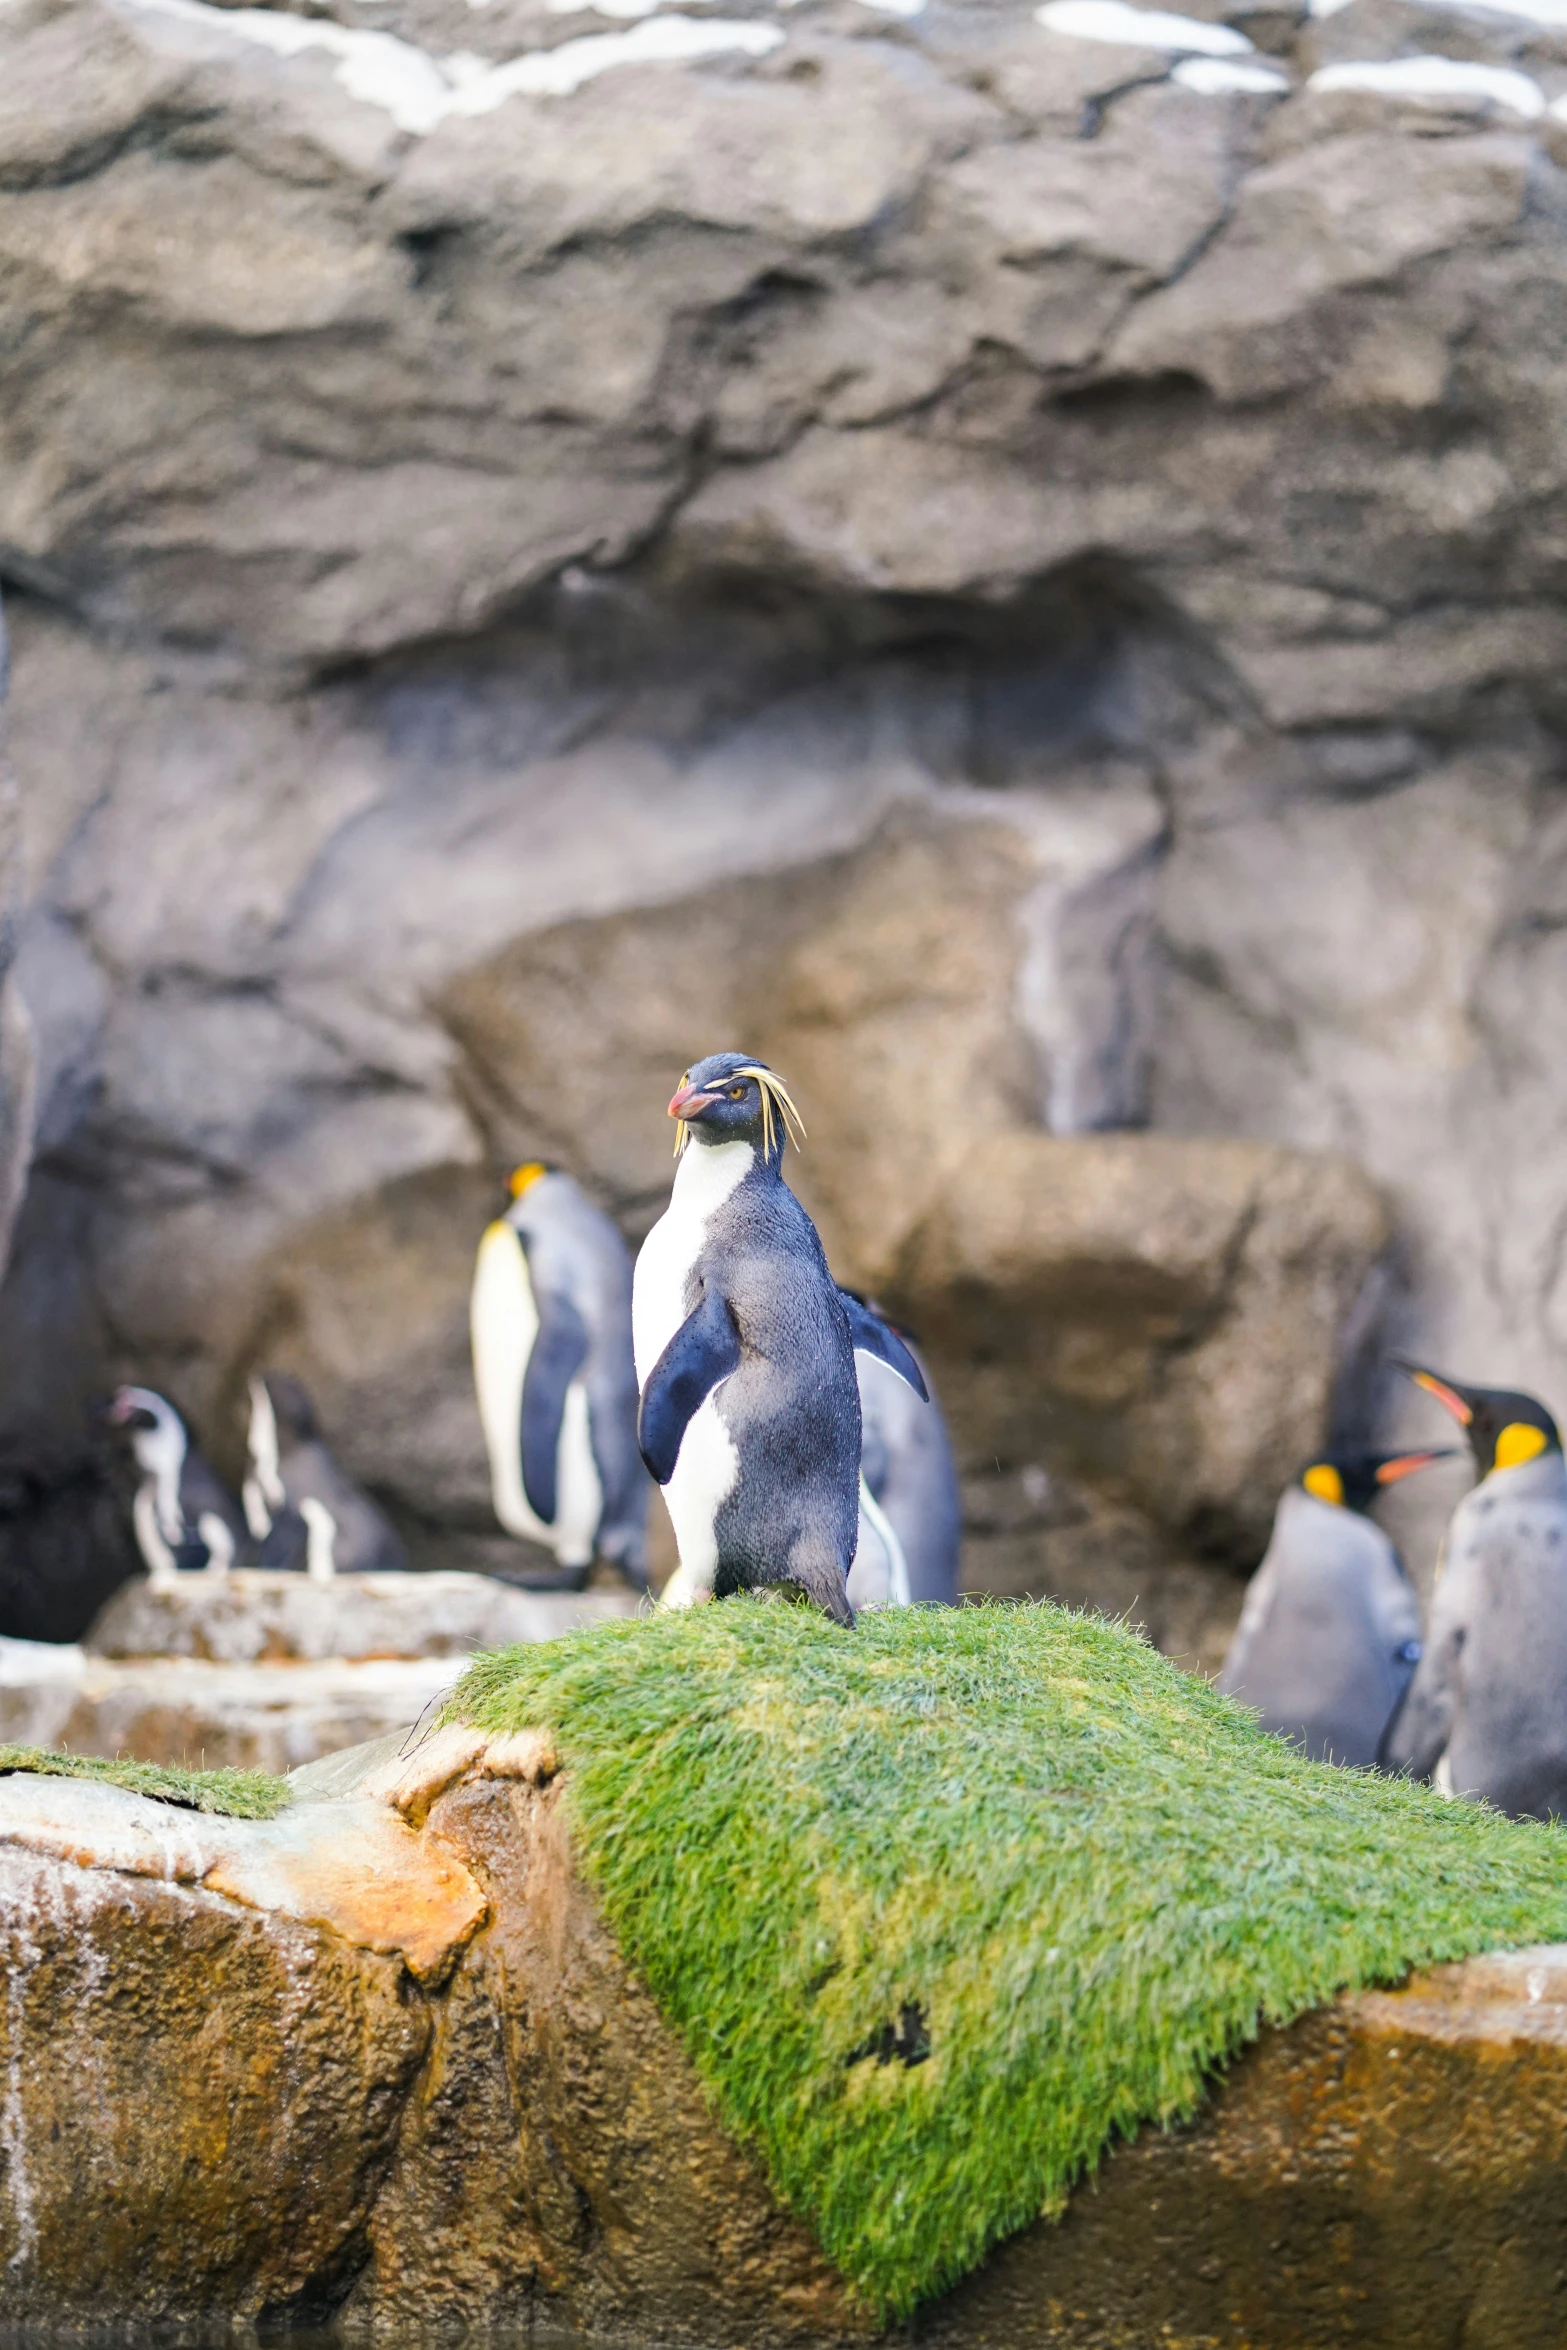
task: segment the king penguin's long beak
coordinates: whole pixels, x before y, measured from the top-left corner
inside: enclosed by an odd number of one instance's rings
[[[1404,1372],[1413,1382],[1432,1394],[1462,1426],[1467,1428],[1473,1419],[1473,1408],[1462,1389],[1428,1369],[1401,1358],[1394,1358],[1396,1367]]]
[[[1457,1448],[1441,1447],[1388,1457],[1380,1462],[1375,1473],[1377,1483],[1382,1486],[1391,1485],[1439,1460],[1457,1457]]]

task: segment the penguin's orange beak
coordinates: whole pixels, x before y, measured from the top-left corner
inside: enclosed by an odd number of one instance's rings
[[[1473,1418],[1473,1407],[1461,1392],[1434,1373],[1421,1366],[1405,1361],[1399,1361],[1397,1367],[1401,1369],[1417,1384],[1436,1398],[1461,1426],[1468,1427]]]
[[[668,1106],[668,1116],[673,1119],[686,1120],[697,1116],[705,1108],[712,1105],[719,1097],[715,1094],[700,1087],[682,1087],[673,1097]]]
[[[1375,1473],[1377,1483],[1382,1486],[1390,1485],[1442,1459],[1454,1457],[1452,1448],[1435,1448],[1392,1457],[1381,1462]]]

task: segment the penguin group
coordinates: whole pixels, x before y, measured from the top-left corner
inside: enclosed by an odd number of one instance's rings
[[[782,1176],[784,1149],[804,1133],[784,1081],[752,1056],[726,1051],[692,1064],[668,1108],[678,1127],[673,1194],[634,1261],[616,1224],[567,1171],[529,1160],[510,1174],[507,1203],[479,1238],[469,1298],[470,1356],[494,1514],[503,1532],[550,1554],[542,1580],[580,1590],[597,1565],[641,1593],[648,1589],[647,1520],[653,1484],[663,1489],[679,1559],[659,1598],[666,1606],[789,1584],[847,1628],[859,1607],[956,1603],[961,1511],[951,1447],[923,1368],[909,1340],[868,1300],[834,1282],[816,1227]],[[147,1387],[122,1386],[105,1415],[127,1444],[137,1478],[131,1513],[137,1548],[156,1586],[192,1571],[221,1577],[235,1564],[302,1572],[312,1579],[407,1568],[403,1545],[386,1515],[329,1451],[301,1382],[275,1370],[250,1378],[246,1473],[236,1501],[170,1400]]]
[[[238,1502],[195,1441],[186,1420],[170,1399],[145,1386],[121,1385],[102,1412],[107,1428],[126,1445],[136,1481],[130,1510],[136,1546],[154,1588],[168,1589],[186,1572],[222,1577],[235,1565],[298,1570],[321,1582],[341,1573],[406,1570],[407,1560],[401,1541],[379,1508],[342,1467],[321,1437],[309,1397],[297,1379],[273,1373],[251,1380],[247,1470]]]
[[[565,1171],[528,1161],[509,1178],[510,1204],[480,1239],[470,1299],[471,1356],[496,1518],[506,1531],[550,1550],[562,1580],[579,1585],[600,1561],[637,1589],[647,1588],[646,1521],[652,1483],[663,1491],[679,1559],[659,1598],[668,1607],[776,1585],[793,1585],[841,1625],[853,1625],[855,1607],[956,1601],[960,1512],[950,1444],[920,1363],[901,1333],[865,1300],[833,1281],[816,1228],[782,1176],[784,1150],[804,1132],[784,1081],[750,1055],[725,1051],[691,1065],[667,1109],[678,1128],[672,1198],[633,1260],[614,1222]]]
[[[1255,1711],[1264,1724],[1318,1758],[1426,1779],[1451,1796],[1482,1800],[1515,1817],[1567,1819],[1567,1463],[1557,1422],[1538,1399],[1518,1391],[1467,1385],[1406,1361],[1398,1366],[1453,1417],[1467,1438],[1477,1482],[1457,1507],[1444,1539],[1425,1635],[1413,1586],[1392,1544],[1366,1513],[1391,1483],[1452,1454],[1448,1446],[1394,1455],[1334,1454],[1307,1465],[1279,1503],[1269,1547],[1252,1581],[1218,1687]]]
[[[615,1222],[566,1171],[530,1160],[511,1174],[506,1205],[480,1238],[468,1305],[474,1385],[497,1524],[552,1557],[554,1580],[579,1589],[597,1565],[646,1592],[650,1488],[662,1490],[679,1557],[662,1606],[789,1586],[847,1629],[859,1608],[956,1603],[961,1510],[951,1445],[915,1345],[869,1300],[834,1280],[820,1236],[783,1172],[804,1131],[784,1079],[753,1056],[725,1050],[692,1063],[667,1106],[678,1132],[672,1194],[634,1260]],[[1390,1486],[1452,1455],[1445,1445],[1391,1453],[1335,1448],[1306,1463],[1282,1497],[1217,1686],[1315,1759],[1409,1774],[1518,1816],[1567,1818],[1567,1465],[1555,1418],[1531,1395],[1464,1384],[1407,1362],[1400,1365],[1464,1430],[1478,1480],[1451,1519],[1425,1631],[1413,1582],[1371,1509]],[[324,1444],[309,1398],[296,1379],[270,1372],[250,1380],[247,1475],[236,1502],[169,1400],[146,1386],[122,1386],[107,1411],[135,1461],[134,1534],[153,1583],[248,1562],[327,1578],[407,1566],[395,1528]]]

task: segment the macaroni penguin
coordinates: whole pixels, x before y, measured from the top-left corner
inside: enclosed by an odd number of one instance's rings
[[[855,1622],[845,1584],[857,1550],[861,1418],[855,1349],[879,1356],[925,1397],[920,1369],[897,1335],[833,1282],[815,1226],[781,1176],[785,1142],[804,1133],[783,1081],[763,1064],[732,1050],[708,1056],[689,1068],[667,1109],[679,1123],[677,1171],[669,1207],[645,1240],[636,1263],[633,1310],[642,1457],[665,1493],[681,1563],[662,1597],[671,1603],[780,1584],[794,1584],[842,1625]]]

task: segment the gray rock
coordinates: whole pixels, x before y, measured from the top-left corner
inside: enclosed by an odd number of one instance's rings
[[[36,1033],[15,970],[21,880],[18,791],[10,765],[7,721],[10,677],[10,647],[4,607],[0,604],[0,1274],[8,1258],[13,1231],[26,1187],[34,1146],[38,1084]]]
[[[969,1145],[1145,1125],[1357,1160],[1393,1208],[1386,1332],[1464,1370],[1567,1395],[1557,958],[1567,900],[1557,769],[1567,133],[1482,96],[1424,102],[1304,85],[1318,66],[1432,50],[1567,90],[1559,37],[1510,19],[1374,0],[1313,20],[1292,8],[1197,11],[1250,29],[1289,86],[1282,97],[1209,88],[1163,53],[1050,33],[1024,4],[890,17],[849,0],[741,9],[705,60],[617,65],[553,96],[545,83],[669,36],[667,11],[625,31],[525,1],[394,0],[301,17],[134,0],[19,0],[0,15],[0,564],[13,593],[26,907],[18,966],[38,1026],[40,1142],[0,1316],[0,1437],[29,1460],[65,1446],[83,1398],[126,1369],[170,1386],[232,1469],[245,1375],[271,1362],[308,1380],[347,1467],[393,1509],[415,1559],[496,1560],[460,1306],[470,1253],[508,1157],[561,1157],[637,1236],[668,1178],[662,1100],[694,1050],[742,1033],[795,1079],[812,1137],[799,1177],[844,1270],[960,1323],[952,1297],[908,1272],[962,1197]],[[1251,1307],[1184,1466],[1106,1399],[1095,1456],[1005,1419],[972,1351],[940,1367],[974,1471],[1038,1466],[1153,1529],[1169,1571],[1258,1542],[1286,1450],[1336,1410],[1396,1425],[1416,1407],[1334,1375],[1370,1226],[1335,1177],[1320,1208],[1249,1228]],[[0,1521],[0,1580],[75,1592],[48,1622],[74,1633],[99,1589],[74,1567],[104,1496],[78,1471]],[[1418,1570],[1447,1500],[1434,1479],[1389,1510]],[[998,1345],[1022,1361],[1039,1334],[1003,1312]],[[1148,1359],[1131,1349],[1102,1393],[1130,1396]]]
[[[526,1592],[486,1578],[456,1572],[344,1574],[319,1584],[300,1574],[240,1568],[220,1577],[193,1573],[162,1589],[142,1578],[122,1589],[99,1614],[82,1644],[88,1655],[112,1659],[196,1658],[225,1663],[466,1657],[473,1649],[550,1639],[581,1625],[637,1611],[632,1594]]]
[[[0,1741],[112,1759],[125,1756],[149,1762],[287,1772],[406,1724],[444,1700],[460,1675],[464,1659],[220,1662],[187,1657],[117,1661],[91,1656],[74,1644],[0,1640]]]
[[[474,1649],[553,1638],[576,1627],[635,1612],[637,1601],[626,1592],[527,1592],[475,1575],[450,1572],[345,1576],[321,1586],[300,1575],[240,1569],[221,1579],[191,1573],[170,1590],[154,1590],[141,1575],[124,1584],[99,1613],[81,1645],[0,1638],[0,1740],[102,1756],[288,1771],[401,1726],[446,1696]]]

